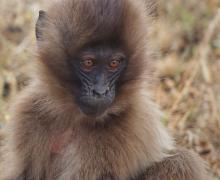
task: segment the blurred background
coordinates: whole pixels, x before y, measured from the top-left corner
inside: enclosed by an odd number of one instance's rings
[[[164,115],[163,121],[173,134],[179,144],[195,151],[210,164],[210,170],[214,179],[220,179],[220,0],[161,0],[158,16],[158,20],[155,23],[152,32],[152,44],[154,49],[157,53],[157,73],[160,81],[156,87],[155,94],[155,99],[160,105],[165,114]],[[39,9],[44,1],[38,0],[0,0],[0,128],[3,128],[5,123],[10,120],[10,115],[8,112],[9,103],[24,86],[28,84],[28,79],[29,67],[34,59],[35,43],[34,28]]]

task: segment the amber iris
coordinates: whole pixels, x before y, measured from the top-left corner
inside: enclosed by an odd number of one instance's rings
[[[88,71],[92,69],[94,65],[94,60],[92,59],[86,59],[81,62],[82,66],[83,69]]]
[[[121,61],[119,60],[112,60],[109,65],[110,69],[114,70],[118,68],[120,65]]]

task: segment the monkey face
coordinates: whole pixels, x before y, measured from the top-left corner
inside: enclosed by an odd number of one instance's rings
[[[104,113],[108,107],[112,104],[115,98],[118,80],[120,76],[124,70],[127,64],[126,56],[119,48],[115,48],[106,46],[98,46],[86,48],[80,51],[74,60],[70,60],[74,73],[78,82],[78,90],[76,96],[76,101],[78,105],[83,113],[89,116],[98,116]]]

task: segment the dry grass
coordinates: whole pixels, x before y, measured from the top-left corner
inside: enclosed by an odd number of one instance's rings
[[[152,33],[156,51],[159,52],[158,56],[158,73],[160,80],[155,95],[156,100],[161,106],[165,113],[163,121],[170,129],[175,136],[179,144],[183,145],[188,148],[197,151],[202,157],[208,161],[211,167],[211,171],[216,179],[220,179],[220,96],[220,4],[220,0],[193,0],[189,1],[173,0],[161,0],[161,6],[159,19],[156,23]],[[7,113],[8,103],[26,83],[29,63],[34,60],[32,53],[28,47],[34,47],[34,24],[38,11],[40,1],[26,0],[19,2],[15,0],[1,0],[0,13],[0,118],[0,126],[10,119],[10,114]]]

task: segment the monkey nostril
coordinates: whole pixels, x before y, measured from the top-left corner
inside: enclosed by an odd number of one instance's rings
[[[106,91],[101,91],[93,90],[93,94],[96,96],[100,97],[105,95],[106,93]]]
[[[108,93],[109,89],[108,87],[101,87],[93,89],[93,94],[96,96],[100,97],[104,96]]]

